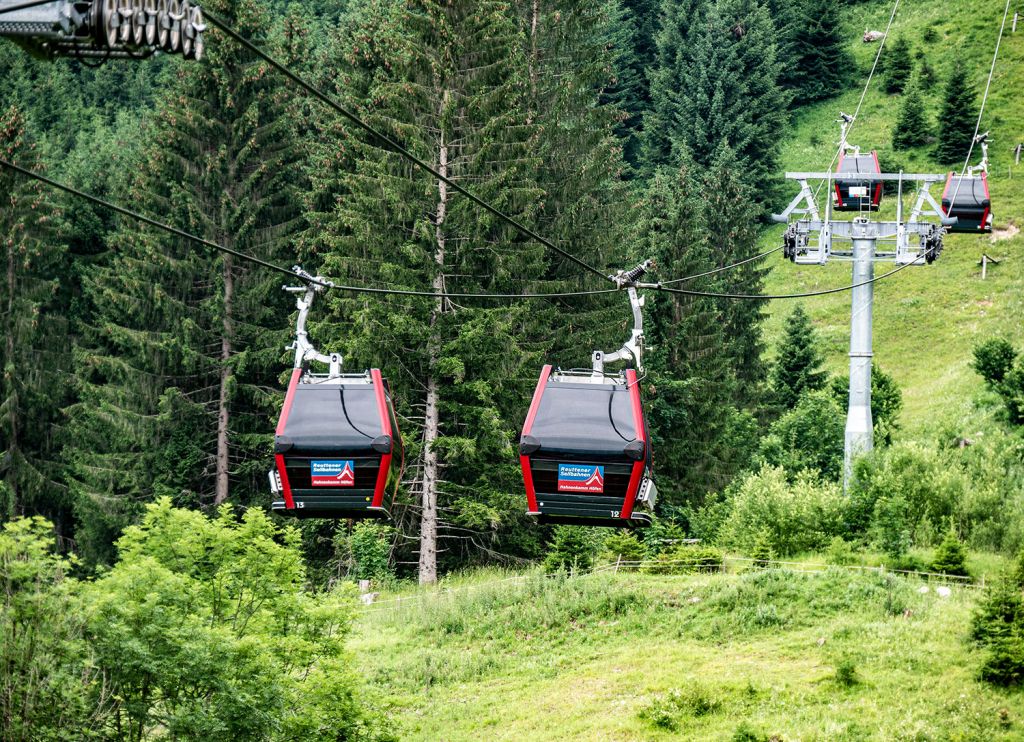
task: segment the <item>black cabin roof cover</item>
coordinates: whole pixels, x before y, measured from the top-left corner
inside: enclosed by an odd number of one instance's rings
[[[541,443],[540,453],[604,454],[622,456],[624,446],[637,438],[630,392],[624,384],[565,383],[551,380],[546,385],[529,435]]]
[[[955,194],[955,207],[964,208],[984,208],[990,206],[990,199],[986,183],[981,177],[975,176],[966,177],[954,176],[950,177],[948,185],[942,199],[943,205],[948,207]]]
[[[300,384],[296,386],[282,435],[276,436],[276,452],[298,454],[359,453],[372,451],[371,442],[383,434],[383,428],[374,386],[370,384]]]

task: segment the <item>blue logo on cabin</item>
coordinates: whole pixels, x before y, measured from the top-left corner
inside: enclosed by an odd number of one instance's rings
[[[353,487],[355,483],[354,466],[354,460],[312,460],[310,464],[311,484],[315,487]]]
[[[559,492],[604,493],[604,466],[594,465],[568,464],[559,464],[557,486]]]

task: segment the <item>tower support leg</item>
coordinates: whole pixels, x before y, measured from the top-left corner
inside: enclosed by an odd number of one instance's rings
[[[844,490],[848,489],[854,458],[873,449],[873,424],[871,410],[872,319],[874,284],[870,283],[852,289],[849,404],[845,432],[844,459]],[[855,221],[853,240],[853,284],[860,284],[873,278],[873,257],[875,245],[875,236],[869,236],[867,223],[859,227]]]

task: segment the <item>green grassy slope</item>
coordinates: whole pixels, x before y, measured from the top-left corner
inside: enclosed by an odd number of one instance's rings
[[[814,575],[773,571],[675,577],[602,574],[566,581],[533,575],[520,582],[493,583],[494,573],[463,581],[461,592],[435,594],[396,609],[392,603],[359,616],[351,646],[369,694],[387,707],[402,740],[730,740],[742,728],[757,735],[748,739],[820,740],[1019,739],[1024,729],[1024,696],[992,689],[974,679],[982,656],[966,643],[973,593],[957,587],[949,598],[919,593],[920,583],[872,574],[836,570]],[[846,663],[856,681],[847,685],[837,678],[837,669]]]
[[[911,437],[941,416],[959,415],[982,385],[969,366],[973,344],[994,334],[1003,334],[1019,345],[1024,344],[1024,236],[994,242],[984,236],[948,235],[941,259],[931,266],[912,267],[876,285],[874,309],[874,360],[894,376],[904,392],[903,425]],[[894,24],[893,36],[906,35],[916,50],[923,48],[941,83],[925,94],[933,123],[936,119],[942,96],[941,84],[955,55],[967,59],[980,95],[986,80],[1004,0],[974,0],[963,2],[916,0],[902,3]],[[1011,147],[1024,140],[1024,23],[1012,35],[1008,23],[982,127],[992,135],[990,184],[996,230],[1024,226],[1024,164],[1014,166]],[[884,29],[892,6],[887,1],[849,7],[846,24],[859,71],[845,95],[798,111],[791,138],[781,145],[781,164],[787,170],[823,170],[834,153],[839,130],[835,120],[840,110],[853,113],[877,46],[859,41],[864,28]],[[876,75],[850,140],[865,149],[876,149],[898,159],[906,171],[943,172],[930,158],[929,148],[893,153],[890,140],[900,98],[886,95]],[[845,373],[848,367],[849,297],[848,293],[804,300],[824,342],[830,371]],[[850,283],[850,263],[835,262],[827,266],[797,266],[772,255],[766,289],[771,294],[820,289]],[[777,301],[770,305],[766,333],[770,349],[776,343],[793,302]],[[983,251],[1001,261],[982,282],[978,263]],[[921,36],[929,25],[937,31],[939,40],[928,45]],[[773,229],[765,238],[765,246],[775,246],[782,229]],[[882,216],[894,218],[893,198]],[[892,264],[877,264],[877,273],[893,268]]]

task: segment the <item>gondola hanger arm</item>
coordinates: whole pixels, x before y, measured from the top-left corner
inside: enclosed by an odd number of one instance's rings
[[[297,265],[291,269],[305,285],[299,286],[281,286],[286,292],[300,294],[296,301],[298,312],[296,323],[296,339],[287,349],[295,350],[294,368],[299,369],[304,368],[307,362],[316,361],[329,365],[329,378],[340,376],[343,359],[340,353],[323,354],[319,352],[307,337],[306,322],[316,294],[323,292],[326,288],[333,287],[334,283],[321,276],[314,276]]]
[[[622,270],[610,277],[620,289],[625,288],[628,295],[633,316],[633,328],[629,339],[616,351],[609,353],[598,350],[593,352],[592,357],[593,372],[595,376],[604,376],[604,364],[608,362],[633,360],[638,372],[642,372],[643,330],[643,315],[644,297],[638,295],[637,288],[650,284],[641,284],[637,282],[655,264],[650,260],[646,260],[629,271]]]

